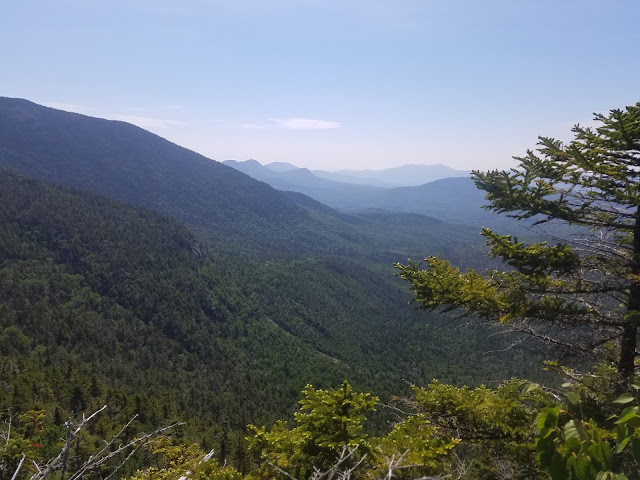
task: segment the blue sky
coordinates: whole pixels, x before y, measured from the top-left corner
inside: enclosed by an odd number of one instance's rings
[[[481,0],[366,0],[6,0],[0,8],[0,94],[101,117],[128,121],[217,160],[254,158],[263,163],[283,160],[303,167],[327,169],[378,169],[412,163],[444,163],[456,168],[509,168],[512,157],[535,145],[538,134],[570,139],[573,123],[589,124],[593,112],[603,112],[640,101],[640,3],[636,0]]]

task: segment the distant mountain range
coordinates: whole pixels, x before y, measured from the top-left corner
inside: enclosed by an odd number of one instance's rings
[[[467,224],[475,229],[480,225],[498,225],[502,219],[481,209],[483,195],[468,177],[447,178],[415,187],[386,188],[360,184],[349,184],[319,177],[311,171],[280,163],[266,167],[255,161],[218,163],[135,126],[122,122],[105,120],[43,107],[23,99],[0,98],[0,164],[39,178],[89,190],[173,216],[205,234],[208,239],[250,249],[263,248],[269,251],[313,251],[336,252],[344,249],[343,222],[353,222],[335,211],[327,212],[326,206],[348,213],[359,214],[384,211],[423,214],[458,224]],[[286,196],[282,190],[302,193],[325,205],[315,204],[297,197]],[[322,211],[325,219],[310,210]],[[238,170],[260,181],[252,181]],[[287,241],[283,242],[283,232],[287,232]]]
[[[289,178],[295,183],[299,175],[304,175],[306,179],[310,173],[314,177],[341,183],[356,185],[363,185],[384,188],[407,187],[420,185],[444,178],[459,177],[469,177],[471,172],[454,169],[441,164],[429,165],[407,165],[379,170],[343,170],[335,172],[320,170],[312,170],[301,168],[287,162],[275,162],[262,165],[258,161],[251,159],[246,161],[227,160],[222,162],[248,174],[254,174],[287,182]]]
[[[503,215],[491,214],[480,207],[487,204],[484,198],[485,193],[477,188],[467,172],[458,171],[442,165],[411,165],[378,171],[349,172],[350,175],[309,170],[286,163],[272,163],[263,166],[255,160],[241,162],[228,160],[223,163],[266,183],[279,190],[302,193],[326,205],[346,213],[396,212],[422,214],[457,224],[465,224],[477,228],[484,226],[499,229],[514,229],[514,222]],[[447,174],[453,174],[448,177],[434,179],[422,184],[411,186],[385,188],[373,183],[379,183],[379,177],[388,176],[408,184],[413,177],[413,183]],[[371,178],[371,184],[364,184],[367,178]],[[349,178],[357,183],[348,183]]]
[[[360,171],[344,170],[336,172],[330,172],[319,170],[314,170],[313,173],[317,176],[327,179],[346,183],[361,184],[388,188],[417,186],[437,180],[445,178],[456,177],[469,177],[471,172],[467,171],[457,170],[442,164],[434,164],[432,165],[407,165],[379,170],[362,170]]]

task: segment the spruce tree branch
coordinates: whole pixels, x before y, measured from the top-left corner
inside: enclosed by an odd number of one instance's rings
[[[521,325],[510,325],[509,328],[516,332],[524,333],[531,337],[536,338],[550,344],[572,351],[579,351],[586,354],[593,353],[592,349],[576,344],[571,344],[550,336],[536,331],[532,328]]]

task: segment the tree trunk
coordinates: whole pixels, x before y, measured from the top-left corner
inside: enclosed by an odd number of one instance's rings
[[[621,342],[620,357],[618,367],[618,371],[621,381],[619,393],[624,393],[628,391],[632,379],[634,375],[635,367],[635,362],[638,328],[634,321],[633,323],[625,324]]]
[[[632,279],[632,283],[630,287],[628,304],[627,308],[628,322],[624,327],[621,341],[618,371],[620,378],[620,387],[621,393],[629,391],[631,383],[635,373],[635,362],[637,343],[638,327],[640,316],[640,284],[636,279]],[[635,222],[633,233],[633,257],[630,270],[633,275],[640,276],[640,209],[636,209]]]

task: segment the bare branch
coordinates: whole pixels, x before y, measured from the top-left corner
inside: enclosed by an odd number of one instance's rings
[[[90,458],[67,480],[75,480],[82,477],[87,472],[99,468],[112,458],[118,455],[131,447],[135,447],[134,452],[147,442],[151,438],[160,434],[168,430],[172,429],[181,424],[182,423],[176,423],[165,427],[159,428],[150,433],[138,437],[124,445],[119,446],[117,449],[100,458]],[[127,458],[133,455],[131,452]],[[118,470],[122,465],[122,464],[117,467]]]
[[[212,449],[209,453],[204,456],[198,463],[197,465],[208,462],[213,456],[214,454],[214,450]],[[184,473],[186,474],[182,476],[177,480],[187,480],[192,473],[191,471],[188,471]]]
[[[121,463],[107,476],[105,480],[112,477],[134,454],[143,445],[151,438],[182,424],[178,423],[157,429],[150,433],[137,437],[126,444],[122,444],[114,449],[115,443],[125,430],[129,427],[136,417],[136,415],[124,425],[120,431],[107,442],[100,451],[88,458],[67,480],[77,480],[87,473],[100,467],[113,458],[131,448],[132,449]],[[67,423],[67,438],[64,446],[56,457],[48,461],[42,469],[36,465],[38,471],[31,476],[29,480],[43,480],[55,470],[61,469],[61,480],[65,480],[69,452],[72,441],[88,423],[108,406],[104,406],[86,418],[83,414],[82,420],[74,430],[70,419]]]
[[[11,480],[15,480],[22,466],[26,456],[23,452],[22,457],[13,474],[11,478]]]

